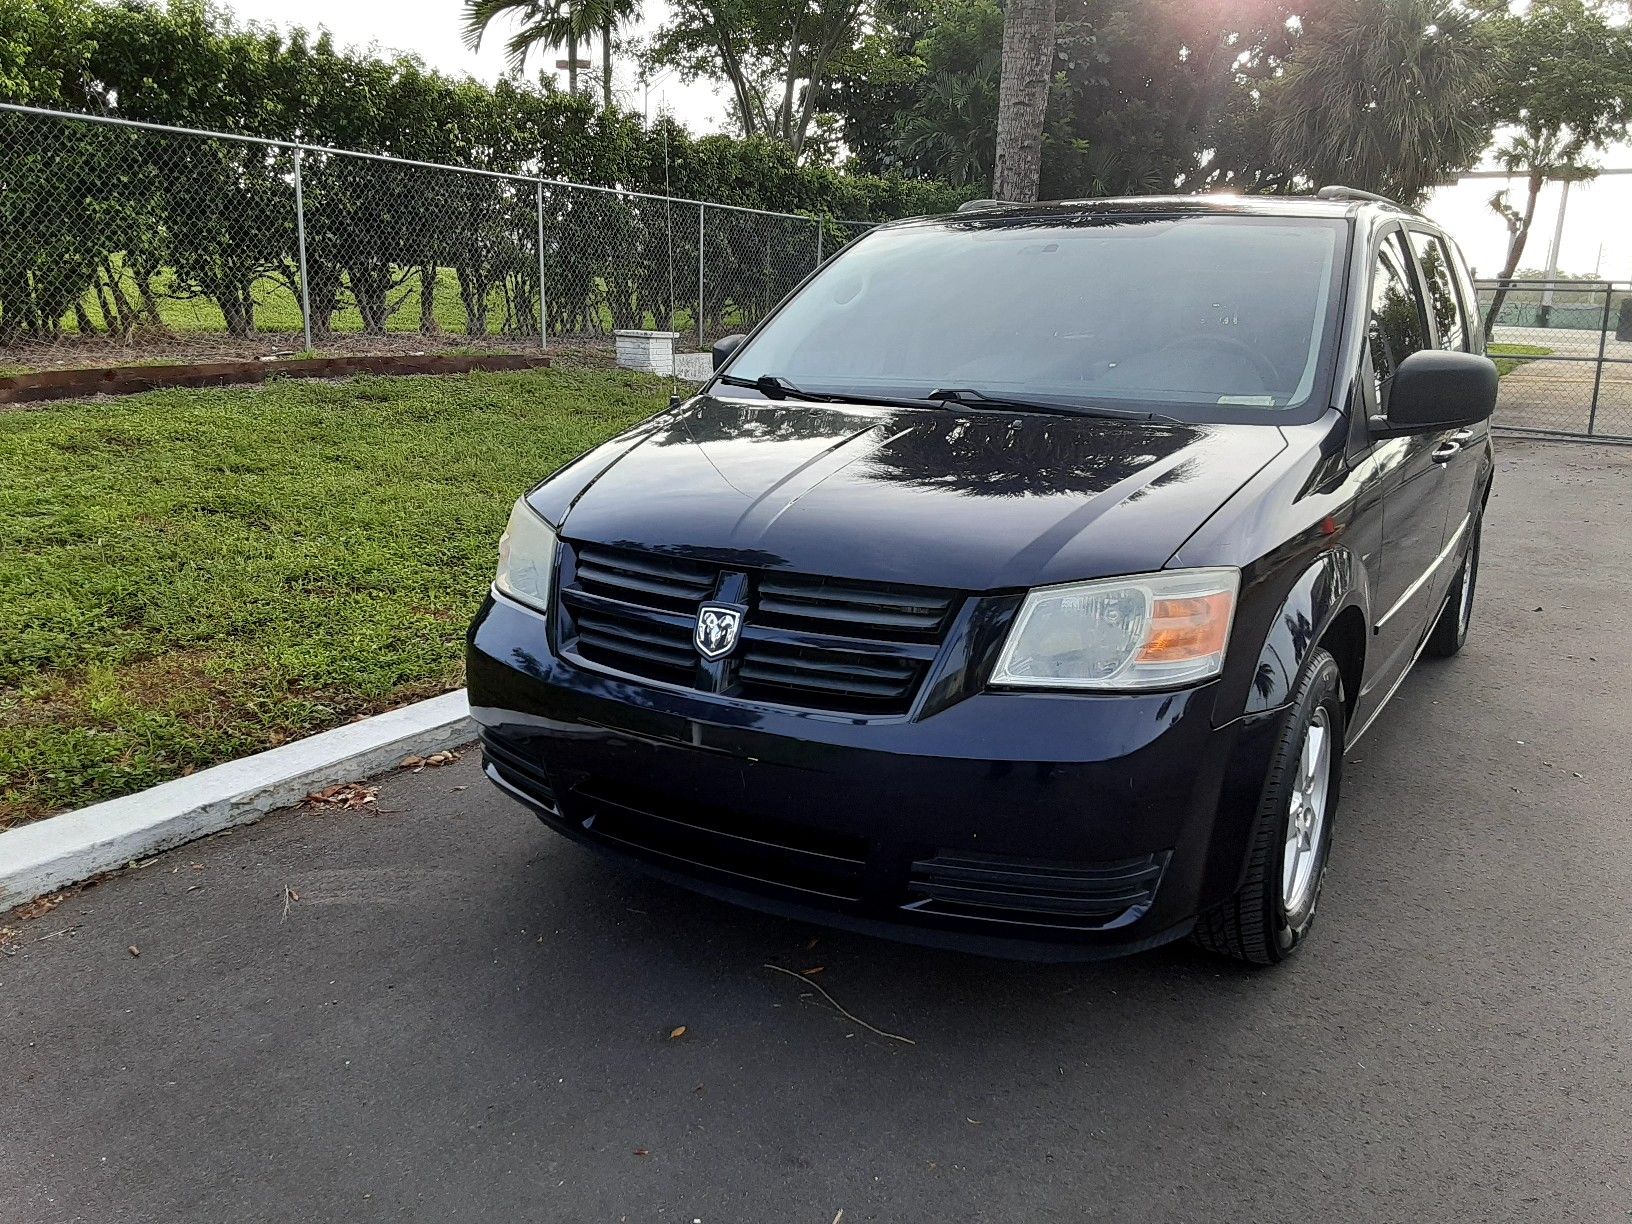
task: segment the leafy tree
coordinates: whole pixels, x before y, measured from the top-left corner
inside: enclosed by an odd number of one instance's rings
[[[1302,36],[1286,60],[1283,77],[1272,84],[1272,146],[1275,159],[1299,171],[1299,180],[1315,184],[1341,182],[1415,204],[1430,188],[1473,163],[1489,140],[1490,128],[1484,104],[1489,92],[1489,48],[1476,17],[1451,0],[1359,0],[1327,11],[1303,26]]]
[[[1272,188],[1280,181],[1264,147],[1264,86],[1276,77],[1298,35],[1297,17],[1346,0],[1063,0],[1060,21],[1061,96],[1054,105],[1060,121],[1044,176],[1051,193],[1073,195],[1121,194],[1154,191],[1195,191],[1221,187],[1250,191]]]
[[[1247,190],[1277,189],[1290,178],[1268,155],[1263,95],[1299,35],[1294,8],[1310,14],[1345,0],[1060,0],[1056,0],[1055,49],[1041,144],[1041,191],[1050,198],[1225,186]],[[991,167],[997,123],[982,124],[991,54],[1001,45],[1004,13],[997,0],[925,0],[876,24],[871,38],[887,49],[891,70],[880,89],[841,77],[829,100],[843,114],[845,143],[867,171],[963,176],[972,166]]]
[[[644,48],[643,58],[648,71],[662,67],[676,68],[683,80],[724,80],[730,89],[734,114],[745,137],[764,136],[802,153],[829,78],[846,52],[853,51],[878,10],[876,0],[801,0],[791,5],[782,0],[674,0],[667,19]]]
[[[917,42],[916,53],[924,75],[913,87],[910,108],[897,116],[891,133],[899,155],[896,167],[956,185],[979,185],[983,191],[992,182],[1000,85],[1003,15],[995,0],[950,0],[939,7],[936,21]]]
[[[1535,216],[1539,194],[1545,182],[1592,177],[1590,154],[1625,136],[1632,121],[1632,31],[1626,23],[1627,4],[1587,0],[1533,0],[1525,12],[1516,13],[1495,5],[1489,19],[1497,50],[1492,109],[1505,134],[1496,156],[1503,166],[1526,177],[1523,209],[1511,206],[1504,191],[1493,197],[1490,204],[1508,223],[1510,238],[1499,284],[1487,308],[1487,331],[1494,325],[1525,250]]]
[[[894,138],[904,161],[923,174],[955,186],[976,185],[983,187],[993,181],[1000,83],[1000,56],[990,52],[965,73],[941,72],[926,81],[917,103],[900,121]]]
[[[82,110],[93,101],[82,70],[94,47],[92,23],[82,0],[0,0],[0,91],[0,97],[22,104],[67,105]]]

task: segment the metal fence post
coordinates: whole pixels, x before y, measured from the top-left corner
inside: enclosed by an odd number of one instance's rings
[[[546,264],[545,242],[544,184],[541,177],[536,183],[537,241],[538,276],[539,277],[538,298],[540,334],[540,351],[547,351],[547,305],[545,283]]]
[[[823,251],[824,225],[823,221],[819,217],[816,222],[817,228],[816,256],[815,267],[819,269],[823,261]]]
[[[704,332],[705,288],[704,273],[704,244],[706,203],[699,202],[698,249],[698,304],[697,321],[698,343],[699,350],[705,349]]]
[[[310,352],[313,346],[307,263],[306,236],[305,231],[302,172],[302,146],[294,145],[293,152],[295,209],[297,224],[297,254],[305,351]]]
[[[1602,379],[1606,357],[1608,333],[1613,295],[1613,284],[1607,281],[1604,285],[1604,304],[1601,321],[1600,341],[1594,380],[1587,435],[1592,437],[1595,432],[1596,415],[1599,402]]]

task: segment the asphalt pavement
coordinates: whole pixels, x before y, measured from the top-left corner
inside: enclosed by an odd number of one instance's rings
[[[1473,635],[1460,659],[1423,663],[1350,758],[1331,872],[1311,945],[1279,970],[1249,972],[1182,946],[1104,965],[1036,966],[932,952],[751,914],[627,872],[552,834],[483,781],[474,751],[450,766],[384,777],[371,806],[296,809],[168,854],[19,920],[0,962],[0,1221],[621,1221],[858,1223],[864,1221],[1624,1221],[1632,1217],[1632,653],[1632,449],[1507,442],[1502,446]],[[801,981],[763,966],[822,971]]]

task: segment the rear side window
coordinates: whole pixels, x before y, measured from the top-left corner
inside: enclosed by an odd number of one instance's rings
[[[1387,386],[1399,365],[1408,355],[1430,347],[1426,316],[1407,271],[1403,248],[1397,233],[1385,241],[1373,270],[1368,331],[1368,343],[1378,394],[1378,404],[1386,410]]]
[[[1412,229],[1410,239],[1423,277],[1441,348],[1453,350],[1467,350],[1469,333],[1463,305],[1459,298],[1454,275],[1454,262],[1443,240],[1435,235]]]
[[[1453,239],[1441,238],[1451,257],[1451,265],[1465,310],[1468,340],[1467,350],[1484,353],[1484,336],[1478,295],[1473,283],[1465,257]]]

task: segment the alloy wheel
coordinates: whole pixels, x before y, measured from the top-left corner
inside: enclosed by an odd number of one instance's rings
[[[1282,902],[1288,913],[1297,911],[1305,904],[1314,886],[1322,837],[1326,820],[1331,769],[1332,735],[1326,707],[1316,709],[1304,734],[1290,801],[1282,868]]]

